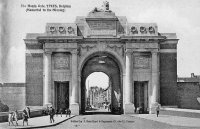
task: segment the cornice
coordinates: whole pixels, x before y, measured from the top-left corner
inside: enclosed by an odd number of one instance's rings
[[[119,42],[120,40],[120,38],[115,37],[117,38],[109,37],[97,37],[99,38],[95,37],[93,38],[84,38],[83,41],[88,42],[109,42],[107,41],[112,42]]]
[[[84,38],[81,36],[40,36],[38,37],[37,38],[38,42],[43,43],[63,43],[78,42],[80,41]]]
[[[27,44],[38,44],[38,40],[36,39],[23,39],[26,45]]]

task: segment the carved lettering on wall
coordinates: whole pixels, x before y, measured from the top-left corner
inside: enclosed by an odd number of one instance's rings
[[[70,58],[69,54],[59,53],[58,53],[54,55],[54,69],[70,69]]]
[[[150,58],[147,56],[137,56],[135,57],[134,58],[134,62],[133,65],[134,63],[134,68],[150,68]]]
[[[112,30],[116,29],[116,26],[115,21],[88,21],[89,26],[91,30]]]
[[[116,35],[116,21],[88,21],[88,24],[90,29],[89,31],[90,35]]]

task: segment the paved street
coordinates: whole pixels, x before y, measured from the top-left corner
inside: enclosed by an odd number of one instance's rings
[[[72,117],[74,117],[72,114],[71,117],[67,116],[67,118],[64,114],[61,118],[61,115],[56,116],[54,117],[55,121],[54,123],[50,123],[49,116],[44,116],[36,117],[28,119],[28,127],[25,122],[24,127],[23,124],[22,120],[19,120],[18,122],[18,126],[14,126],[16,125],[15,120],[14,123],[13,121],[14,125],[8,126],[8,122],[4,122],[0,123],[0,129],[18,128],[21,128],[19,129],[24,128],[24,129],[31,128],[42,127],[53,126],[58,124],[71,118]]]
[[[67,128],[72,129],[200,129],[200,118],[193,118],[191,117],[177,116],[160,114],[157,118],[155,114],[146,114],[114,115],[110,114],[107,109],[100,108],[102,109],[94,109],[86,112],[87,115],[74,116],[70,117],[65,117],[65,114],[62,118],[60,115],[56,116],[55,117],[55,123],[53,123],[53,124],[49,122],[49,116],[43,116],[31,118],[29,120],[29,125],[27,126],[22,126],[22,120],[18,121],[19,125],[20,126],[8,126],[8,122],[6,122],[0,123],[0,129],[3,128],[35,128],[56,129],[63,129]]]
[[[200,128],[190,127],[173,126],[168,124],[145,119],[137,117],[124,115],[102,115],[96,114],[98,115],[87,115],[77,116],[56,126],[51,127],[47,127],[47,129],[62,129],[66,128],[71,129],[198,129]]]

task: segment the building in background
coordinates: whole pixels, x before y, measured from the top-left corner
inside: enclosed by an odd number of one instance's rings
[[[177,104],[178,108],[195,109],[200,109],[200,75],[196,75],[193,73],[191,73],[191,77],[178,77],[177,80]]]
[[[93,86],[91,88],[90,86],[89,93],[87,100],[88,102],[86,103],[88,103],[87,107],[91,107],[90,106],[97,108],[102,108],[104,105],[105,104],[107,105],[111,103],[111,88],[109,87],[105,89],[101,88],[102,87]]]

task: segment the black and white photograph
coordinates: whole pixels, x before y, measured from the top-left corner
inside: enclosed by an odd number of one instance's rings
[[[36,128],[47,129],[164,129],[200,129],[200,11],[200,0],[106,0],[0,0],[0,129],[32,129]]]

